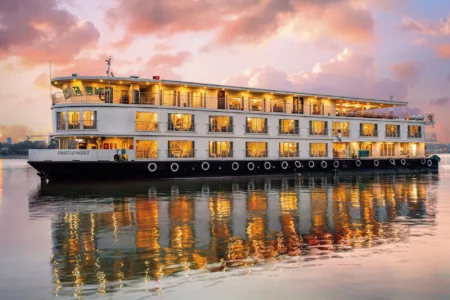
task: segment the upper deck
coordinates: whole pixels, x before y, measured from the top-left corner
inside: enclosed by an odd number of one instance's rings
[[[346,97],[254,88],[165,80],[144,79],[131,77],[83,76],[73,76],[69,77],[60,77],[52,79],[52,86],[62,89],[62,92],[52,94],[52,105],[69,104],[92,104],[99,105],[103,104],[165,106],[207,109],[235,110],[264,113],[277,113],[330,116],[336,117],[408,120],[424,121],[428,123],[434,122],[426,116],[409,116],[406,111],[400,114],[392,111],[392,107],[406,106],[407,102]]]

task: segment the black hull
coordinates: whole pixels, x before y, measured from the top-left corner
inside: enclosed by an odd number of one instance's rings
[[[244,176],[319,173],[349,172],[353,173],[360,172],[399,172],[438,171],[439,165],[438,159],[395,159],[393,164],[391,159],[363,159],[359,160],[353,159],[325,160],[282,160],[214,161],[151,161],[84,162],[80,161],[64,162],[47,161],[37,162],[32,161],[28,163],[37,170],[41,178],[53,181],[66,181],[70,180],[85,181],[103,179],[149,179],[201,177]],[[251,164],[249,169],[249,163],[253,163],[254,170]],[[309,162],[314,161],[314,166]],[[178,164],[178,170],[175,169]]]

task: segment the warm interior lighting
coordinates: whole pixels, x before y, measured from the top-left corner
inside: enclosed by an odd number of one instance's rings
[[[101,82],[103,82],[102,78],[100,81]]]
[[[149,82],[146,82],[147,85],[149,85]]]
[[[124,82],[121,81],[118,83],[122,84]]]

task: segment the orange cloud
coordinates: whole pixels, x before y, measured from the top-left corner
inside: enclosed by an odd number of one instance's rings
[[[76,17],[69,12],[58,7],[56,0],[25,0],[18,2],[14,0],[3,0],[0,6],[0,57],[5,57],[9,55],[21,57],[22,63],[29,65],[35,65],[45,63],[51,60],[56,64],[64,64],[71,60],[81,51],[94,47],[100,36],[99,32],[91,22],[79,22]]]
[[[442,45],[438,45],[436,50],[437,52],[437,56],[440,58],[445,59],[450,58],[450,44],[440,44]]]
[[[417,77],[419,73],[420,69],[418,63],[410,61],[403,61],[405,62],[400,62],[389,65],[389,69],[394,75],[397,79],[404,80],[415,80]]]
[[[151,65],[152,66],[162,65],[166,65],[174,67],[182,65],[185,61],[192,57],[191,53],[187,51],[183,51],[176,54],[177,55],[163,54],[157,54],[150,58],[150,59],[147,64]]]
[[[423,34],[435,36],[450,35],[450,16],[446,19],[441,19],[440,21],[428,20],[416,20],[408,17],[404,17],[402,21],[401,29],[407,31],[414,31],[419,32]]]
[[[29,136],[37,134],[37,133],[27,126],[25,125],[12,125],[10,126],[0,125],[0,142],[6,142],[6,137],[11,137],[14,143],[21,141],[26,140],[27,136]]]

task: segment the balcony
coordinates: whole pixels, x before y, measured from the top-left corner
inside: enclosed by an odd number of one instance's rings
[[[340,134],[341,137],[349,137],[350,135],[350,130],[347,128],[343,129],[332,129],[332,136],[338,136]]]
[[[376,130],[364,130],[360,131],[360,137],[378,137],[378,131]]]
[[[168,150],[168,158],[194,158],[195,156],[195,151],[197,151],[192,149],[190,150],[185,150],[172,149]]]
[[[309,135],[312,136],[328,136],[329,130],[325,128],[323,129],[314,128],[310,128],[309,131]]]
[[[136,121],[136,131],[158,131],[160,127],[160,123],[156,122],[140,121]]]
[[[56,129],[57,131],[70,130],[96,130],[97,128],[97,121],[95,120],[82,120],[77,122],[70,121],[72,122],[64,121],[56,121]]]
[[[253,126],[244,125],[246,134],[247,133],[254,134],[267,134],[268,132],[268,126],[260,125],[251,125]]]
[[[421,139],[422,137],[422,133],[420,132],[408,132],[408,138],[410,138]]]
[[[386,137],[389,138],[399,138],[401,137],[400,132],[396,132],[386,131],[385,134]]]

